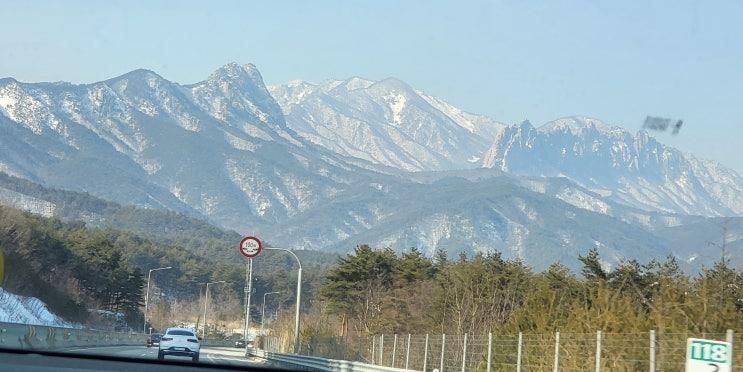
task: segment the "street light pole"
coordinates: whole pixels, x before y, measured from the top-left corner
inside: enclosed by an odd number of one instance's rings
[[[266,296],[272,294],[277,294],[281,292],[275,291],[273,292],[264,293],[263,298],[261,321],[261,334],[263,334],[264,328],[265,305],[266,301]]]
[[[143,333],[146,334],[146,330],[148,306],[148,301],[151,275],[153,271],[164,270],[170,269],[173,267],[167,266],[169,267],[164,267],[152,269],[150,269],[148,273],[147,284],[147,288],[145,300],[145,307],[143,325]]]
[[[298,266],[297,288],[296,297],[295,326],[295,331],[294,353],[297,354],[300,352],[300,315],[301,293],[301,288],[302,268],[300,260],[294,252],[288,249],[283,248],[267,247],[266,250],[277,250],[284,251],[290,253],[294,257],[297,262]]]
[[[210,282],[206,283],[205,297],[204,306],[204,312],[202,330],[202,337],[206,338],[206,319],[207,315],[208,297],[208,289],[210,284],[226,283],[223,279],[222,281],[220,281]]]

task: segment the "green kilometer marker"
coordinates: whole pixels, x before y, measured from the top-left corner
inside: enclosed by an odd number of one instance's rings
[[[687,342],[686,357],[686,372],[728,372],[732,371],[731,361],[732,353],[732,349],[730,343],[721,341],[693,338],[689,338]]]

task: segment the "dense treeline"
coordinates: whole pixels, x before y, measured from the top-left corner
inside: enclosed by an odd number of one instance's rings
[[[11,208],[0,207],[0,249],[6,258],[3,287],[14,292],[38,297],[63,316],[72,320],[84,320],[87,315],[86,307],[125,313],[131,321],[135,319],[142,299],[143,276],[140,270],[127,263],[121,251],[116,248],[114,237],[102,231],[88,231],[79,223],[64,224],[57,220],[38,218]]]
[[[95,197],[86,193],[50,188],[0,172],[0,187],[50,202],[56,206],[54,216],[66,220],[86,221],[89,225],[131,232],[162,244],[183,247],[195,254],[225,263],[231,262],[232,257],[223,249],[227,244],[232,245],[239,239],[239,234],[221,229],[204,220],[173,211],[161,209],[149,209],[132,206],[125,206]]]
[[[170,270],[159,271],[153,277],[150,295],[150,318],[157,329],[168,326],[175,321],[200,322],[204,282],[225,280],[228,284],[210,289],[212,319],[239,323],[242,319],[245,281],[244,262],[237,252],[237,240],[214,239],[214,246],[199,246],[202,238],[185,234],[182,239],[194,239],[188,249],[177,239],[161,235],[148,235],[115,229],[90,227],[80,221],[64,222],[58,219],[41,217],[0,205],[0,250],[6,257],[6,266],[3,287],[11,292],[37,297],[49,305],[52,311],[68,320],[86,322],[88,317],[88,308],[126,313],[129,325],[136,329],[141,325],[145,282],[148,269],[172,265]],[[253,319],[259,319],[261,302],[257,301],[265,292],[280,291],[267,305],[268,312],[293,308],[296,282],[296,269],[293,257],[279,252],[267,252],[255,260]],[[297,252],[305,268],[303,292],[303,308],[308,308],[324,278],[323,269],[336,259],[337,255],[314,252]],[[226,264],[219,256],[232,257]],[[191,312],[184,313],[183,306],[193,308]],[[134,213],[132,220],[142,216]]]
[[[307,321],[324,324],[308,324],[307,328],[326,335],[413,333],[482,334],[489,332],[519,332],[548,333],[558,330],[566,332],[593,332],[598,329],[610,332],[642,332],[652,329],[661,331],[722,332],[726,329],[743,329],[743,273],[731,267],[727,261],[722,261],[696,275],[687,275],[680,270],[678,263],[673,257],[643,264],[629,260],[608,271],[603,267],[598,252],[594,249],[579,257],[583,267],[579,277],[557,262],[542,272],[534,272],[522,262],[502,259],[498,253],[450,259],[441,251],[432,258],[424,257],[416,248],[398,255],[389,249],[375,250],[368,246],[358,246],[354,253],[339,259],[336,266],[329,271],[318,302]]]

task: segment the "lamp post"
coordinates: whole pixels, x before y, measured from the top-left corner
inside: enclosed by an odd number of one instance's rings
[[[173,267],[169,266],[167,267],[163,267],[152,269],[150,269],[148,273],[147,284],[147,288],[145,300],[145,309],[144,314],[143,329],[143,333],[146,333],[147,316],[148,308],[148,301],[150,285],[150,281],[152,272],[155,271],[171,269]]]
[[[287,252],[291,254],[295,259],[298,265],[297,289],[296,298],[295,325],[294,333],[295,331],[294,353],[298,354],[300,351],[300,315],[301,293],[301,285],[302,269],[300,260],[294,252],[288,249],[282,248],[267,247],[266,250],[278,250]]]
[[[273,292],[264,293],[263,298],[262,310],[261,323],[261,332],[263,335],[264,327],[265,305],[266,301],[266,296],[272,294],[277,294],[281,292],[275,291]]]
[[[203,320],[202,333],[202,337],[206,338],[206,320],[207,316],[208,296],[208,289],[210,284],[226,283],[223,279],[222,281],[220,281],[210,282],[206,283],[205,297],[204,306],[204,313]]]

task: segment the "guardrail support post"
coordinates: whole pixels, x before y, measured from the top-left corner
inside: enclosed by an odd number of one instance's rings
[[[462,372],[465,372],[466,368],[467,347],[467,333],[464,334],[463,347],[462,366]]]
[[[650,340],[648,341],[650,342],[649,347],[649,372],[655,372],[656,368],[656,337],[655,330],[650,330],[649,335]]]
[[[439,372],[443,372],[444,370],[444,366],[445,346],[445,334],[442,334],[442,341],[441,352],[440,367]]]
[[[555,342],[554,359],[553,372],[559,372],[559,349],[560,333],[558,330],[555,334]]]
[[[486,372],[491,372],[491,368],[492,350],[492,332],[489,332],[488,337],[488,342],[487,361],[487,365]]]
[[[411,335],[410,333],[408,334],[406,352],[405,365],[405,369],[408,370],[409,368],[409,361],[410,351],[411,339]]]
[[[599,329],[596,334],[596,343],[595,364],[595,372],[600,372],[601,368],[601,351],[602,337],[602,333]]]
[[[427,368],[427,358],[428,354],[429,338],[429,334],[426,334],[425,341],[424,351],[423,370],[421,371],[426,372]]]
[[[393,344],[393,351],[391,367],[395,368],[396,353],[397,341],[398,335],[396,334],[394,335]]]
[[[523,343],[523,333],[519,332],[518,338],[517,353],[517,357],[516,372],[521,372],[522,353]]]

